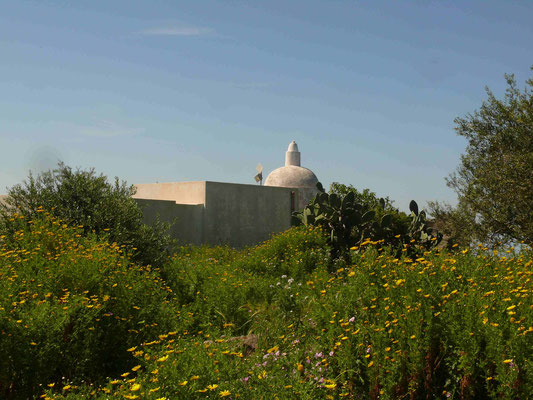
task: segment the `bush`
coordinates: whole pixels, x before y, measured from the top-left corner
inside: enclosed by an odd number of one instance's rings
[[[290,313],[294,299],[286,289],[288,280],[294,282],[293,289],[312,271],[329,263],[329,250],[325,244],[326,240],[320,230],[299,227],[291,229],[275,236],[261,245],[239,251],[226,247],[183,247],[171,263],[163,268],[162,275],[182,306],[180,326],[189,330],[221,329],[231,326],[233,334],[246,334],[250,329],[254,312],[254,304],[263,304],[284,303],[280,308],[282,312]]]
[[[256,317],[251,316],[250,330],[257,336],[254,348],[244,342],[251,337],[235,337],[235,331],[214,326],[199,330],[184,325],[152,342],[141,344],[135,349],[136,366],[126,374],[99,387],[84,385],[78,389],[59,387],[48,391],[50,399],[122,398],[155,400],[166,399],[236,398],[243,399],[343,399],[527,399],[533,392],[533,333],[530,294],[533,288],[531,278],[532,252],[524,249],[499,257],[493,253],[429,252],[416,259],[395,257],[390,248],[380,248],[367,243],[362,251],[353,254],[353,265],[328,273],[321,267],[306,274],[301,286],[293,282],[290,289],[286,287],[289,279],[281,279],[281,286],[267,289],[275,292],[286,291],[298,299],[292,306],[286,296],[275,295],[273,302],[268,304],[256,298],[250,301]],[[210,267],[196,304],[225,307],[225,299],[232,291],[244,294],[244,288],[265,291],[264,284],[273,278],[259,272],[248,284],[248,271],[238,268],[219,251],[202,249],[211,258]],[[185,320],[200,318],[205,310],[185,307],[179,310]],[[300,307],[300,312],[286,312],[293,306]]]
[[[248,328],[250,315],[248,306],[258,293],[253,291],[252,287],[255,283],[251,274],[244,271],[237,271],[231,267],[236,258],[240,257],[241,253],[228,247],[220,247],[210,248],[206,246],[181,248],[171,263],[166,266],[162,272],[165,279],[182,308],[178,311],[179,327],[190,331],[207,330],[223,330],[227,327],[232,327],[233,333],[244,333]]]
[[[80,169],[74,170],[60,162],[56,170],[45,172],[35,177],[30,173],[28,180],[11,188],[5,201],[8,205],[3,205],[0,210],[3,217],[4,230],[9,228],[9,215],[14,211],[25,216],[29,221],[43,209],[72,226],[82,226],[83,234],[94,233],[99,236],[105,236],[111,243],[115,242],[124,248],[135,262],[144,265],[159,265],[167,261],[170,253],[169,247],[172,243],[168,232],[169,226],[164,224],[149,226],[142,222],[143,214],[132,196],[135,192],[134,187],[120,181],[116,178],[114,184],[109,183],[104,175],[97,175],[93,169],[85,171]]]
[[[286,275],[295,279],[301,279],[316,268],[322,266],[328,265],[330,261],[329,256],[329,248],[327,242],[326,237],[320,228],[300,226],[301,227],[294,227],[278,235],[274,236],[269,240],[260,245],[253,248],[239,260],[238,266],[243,269],[258,274],[263,274],[278,278],[282,275]]]
[[[85,238],[82,228],[72,228],[42,211],[31,221],[20,215],[14,215],[10,222],[13,230],[10,234],[0,235],[0,374],[0,399],[27,398],[36,394],[40,384],[57,383],[64,379],[75,381],[98,382],[108,376],[113,376],[133,361],[131,354],[126,352],[127,348],[154,337],[163,330],[168,330],[171,315],[166,304],[168,290],[152,268],[132,265],[117,244],[111,245],[89,233]]]

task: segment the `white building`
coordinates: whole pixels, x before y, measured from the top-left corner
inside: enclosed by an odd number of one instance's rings
[[[269,238],[272,234],[281,232],[291,227],[291,213],[300,210],[318,193],[316,186],[318,179],[312,171],[301,166],[301,155],[294,141],[290,143],[285,156],[285,165],[271,172],[266,179],[264,186],[204,181],[143,184],[136,184],[137,192],[134,197],[143,208],[146,223],[153,223],[158,216],[160,220],[174,222],[171,233],[180,243],[220,245],[226,244],[231,246],[238,247],[257,244]]]

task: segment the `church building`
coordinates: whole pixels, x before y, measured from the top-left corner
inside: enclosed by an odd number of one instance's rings
[[[157,219],[173,223],[171,234],[181,244],[190,244],[229,245],[233,247],[241,247],[258,244],[270,238],[272,234],[279,233],[291,227],[291,212],[301,210],[318,192],[316,185],[318,180],[315,174],[310,170],[301,166],[301,154],[296,143],[292,140],[285,155],[285,166],[276,169],[269,174],[264,185],[254,185],[205,181],[141,184],[135,184],[137,191],[134,197],[143,210],[146,224],[154,223]]]

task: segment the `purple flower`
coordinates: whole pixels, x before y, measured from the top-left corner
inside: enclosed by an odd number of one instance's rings
[[[355,321],[355,317],[351,317],[349,320],[350,324],[351,323]]]

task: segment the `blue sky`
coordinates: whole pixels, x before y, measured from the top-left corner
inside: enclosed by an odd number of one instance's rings
[[[457,167],[466,142],[455,134],[453,119],[478,109],[485,97],[485,85],[501,97],[505,89],[504,73],[514,73],[521,87],[533,73],[533,4],[529,1],[249,1],[245,2],[227,1],[0,1],[0,194],[26,177],[30,169],[37,172],[53,167],[59,159],[72,166],[93,167],[99,172],[134,183],[204,180],[252,184],[256,166],[260,161],[267,173],[283,164],[285,151],[291,139],[299,143],[303,165],[313,170],[326,187],[334,180],[389,196],[403,210],[412,198],[422,205],[429,200],[455,201],[455,193],[446,187],[444,178]]]

